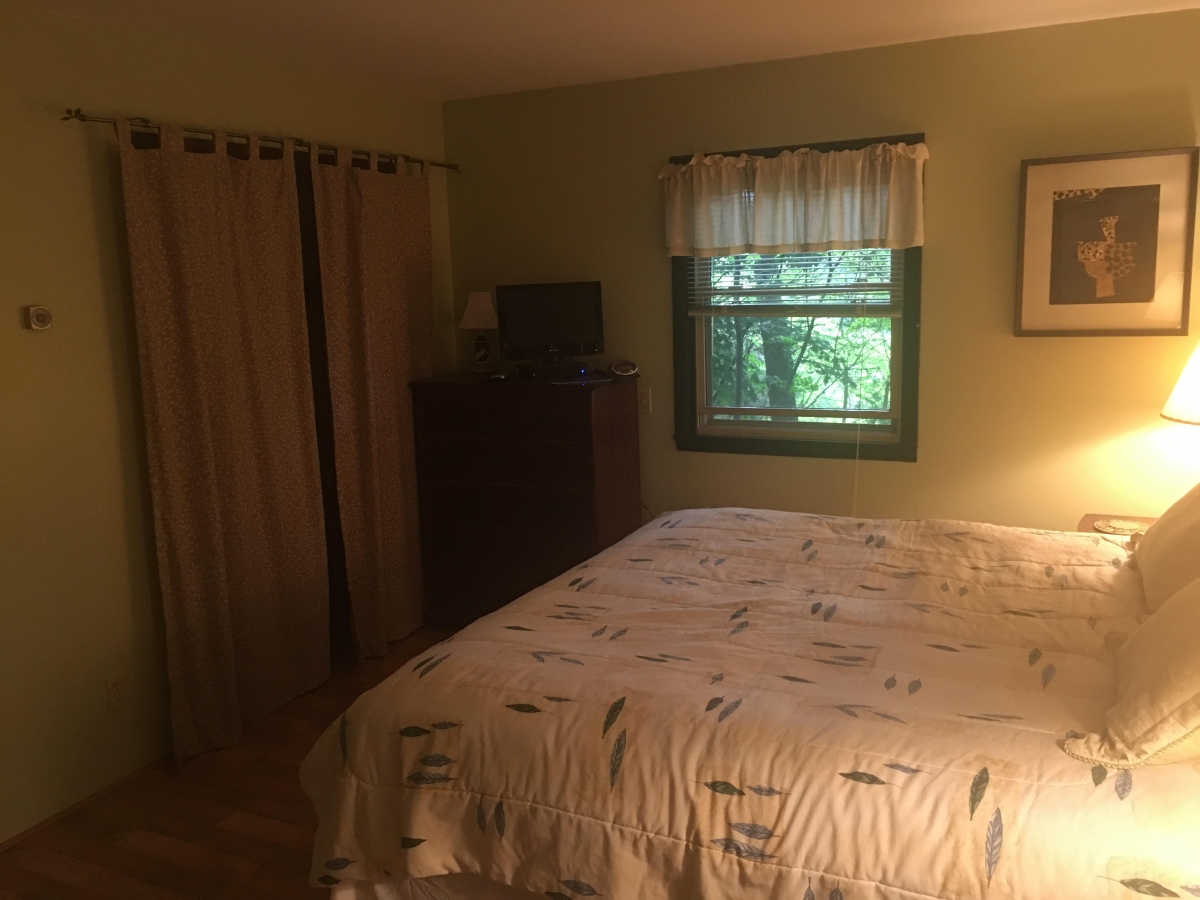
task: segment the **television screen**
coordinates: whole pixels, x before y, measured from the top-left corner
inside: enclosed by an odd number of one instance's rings
[[[496,287],[497,314],[502,359],[516,360],[603,353],[604,348],[600,282],[585,282],[514,285],[500,285]]]

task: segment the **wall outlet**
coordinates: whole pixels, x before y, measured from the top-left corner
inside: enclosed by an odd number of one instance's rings
[[[650,388],[640,388],[637,393],[638,401],[638,410],[640,414],[648,415],[652,413],[652,397]]]
[[[116,709],[123,706],[125,702],[126,692],[126,683],[122,676],[105,679],[105,684],[108,707],[111,709]]]

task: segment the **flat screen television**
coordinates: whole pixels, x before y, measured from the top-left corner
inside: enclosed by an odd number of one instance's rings
[[[514,285],[496,286],[497,313],[501,358],[507,360],[552,359],[556,357],[603,353],[604,347],[600,281]]]

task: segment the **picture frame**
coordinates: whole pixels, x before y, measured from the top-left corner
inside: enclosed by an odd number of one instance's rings
[[[1015,336],[1075,336],[1188,335],[1199,147],[1184,148],[1026,160],[1022,160]]]

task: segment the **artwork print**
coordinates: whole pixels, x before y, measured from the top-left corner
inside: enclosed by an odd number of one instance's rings
[[[1200,147],[1176,148],[1025,160],[1021,164],[1021,192],[1014,333],[1021,337],[1160,335],[1187,335],[1188,329]]]
[[[1151,303],[1155,297],[1160,185],[1146,185],[1058,190],[1053,193],[1052,241],[1049,304]]]

